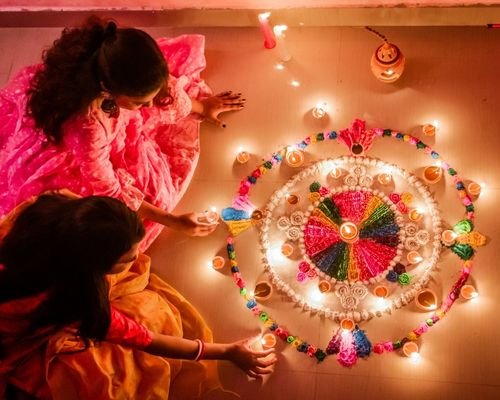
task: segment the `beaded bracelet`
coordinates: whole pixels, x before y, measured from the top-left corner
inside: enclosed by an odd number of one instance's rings
[[[203,356],[205,352],[205,344],[202,340],[198,339],[195,339],[195,340],[198,344],[198,351],[196,356],[194,359],[194,361],[199,361]]]

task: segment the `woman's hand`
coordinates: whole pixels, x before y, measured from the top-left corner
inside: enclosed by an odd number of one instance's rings
[[[177,215],[168,214],[165,218],[165,225],[174,230],[179,231],[191,236],[206,236],[212,233],[218,227],[218,220],[213,221],[207,220],[207,213],[197,213],[193,212],[175,216]]]
[[[271,366],[276,363],[277,359],[274,353],[274,348],[260,351],[251,349],[250,344],[253,338],[250,339],[247,339],[236,342],[230,345],[230,348],[227,353],[227,359],[232,362],[245,372],[248,375],[253,378],[258,378],[264,375],[272,373],[272,369]]]
[[[213,123],[218,126],[224,128],[227,126],[219,119],[219,115],[224,112],[242,110],[247,99],[241,99],[241,93],[234,93],[230,91],[226,91],[200,101],[202,108],[199,113],[204,117],[206,121]]]

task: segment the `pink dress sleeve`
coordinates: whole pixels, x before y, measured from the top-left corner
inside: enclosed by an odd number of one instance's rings
[[[134,186],[135,178],[124,168],[115,167],[111,160],[111,152],[113,139],[111,124],[116,123],[114,119],[101,120],[86,116],[78,116],[67,122],[64,127],[64,141],[72,155],[81,175],[81,183],[83,187],[79,188],[82,195],[99,195],[113,197],[121,200],[129,207],[134,210],[138,209],[144,199],[144,195],[141,190]]]
[[[162,107],[158,106],[148,107],[142,107],[140,111],[143,119],[144,129],[151,132],[155,130],[158,125],[173,124],[190,114],[192,107],[191,99],[183,88],[188,80],[187,77],[176,78],[171,75],[168,82],[170,94],[172,101],[167,105]]]
[[[105,339],[106,341],[122,345],[139,349],[143,349],[150,345],[152,341],[152,332],[141,324],[130,318],[121,312],[112,307],[111,308],[111,324]]]

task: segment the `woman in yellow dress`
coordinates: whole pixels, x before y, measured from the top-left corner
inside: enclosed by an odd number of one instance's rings
[[[150,258],[137,250],[145,231],[141,221],[135,212],[116,199],[97,196],[74,198],[52,193],[21,204],[0,222],[0,396],[7,385],[13,386],[32,396],[42,399],[197,399],[221,389],[217,377],[215,359],[230,360],[252,377],[268,373],[276,360],[271,350],[261,351],[251,350],[248,339],[228,344],[212,343],[212,334],[197,310],[178,292],[150,271]]]

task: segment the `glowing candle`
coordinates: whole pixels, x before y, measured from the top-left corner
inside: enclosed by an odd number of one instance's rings
[[[329,281],[325,280],[321,280],[318,285],[318,288],[321,293],[325,293],[330,291],[331,289],[331,284]]]
[[[299,201],[299,197],[297,195],[293,194],[287,194],[286,196],[287,202],[291,205],[296,205]]]
[[[423,124],[422,130],[424,134],[424,135],[429,136],[434,136],[436,132],[436,128],[434,125],[430,124],[425,124],[424,126]]]
[[[291,56],[287,48],[285,41],[285,36],[284,32],[289,28],[285,25],[276,25],[273,27],[273,31],[275,35],[277,48],[280,60],[284,62],[290,61],[291,57]]]
[[[438,166],[429,166],[424,169],[424,173],[423,176],[425,181],[429,184],[434,184],[438,182],[441,179],[442,175],[442,168]]]
[[[285,69],[285,67],[283,63],[279,62],[280,63],[275,64],[275,69],[281,71]]]
[[[266,349],[275,347],[276,343],[276,336],[273,334],[269,333],[262,335],[261,342],[262,346]]]
[[[355,325],[355,323],[352,319],[348,318],[343,318],[340,323],[340,327],[346,331],[350,331],[354,329]]]
[[[261,31],[264,37],[264,47],[267,49],[271,49],[275,47],[276,45],[276,41],[274,37],[273,33],[269,24],[269,18],[271,14],[270,12],[263,12],[265,13],[260,13],[258,16]]]
[[[411,209],[408,215],[410,220],[415,222],[419,221],[422,217],[422,212],[418,209]]]
[[[469,300],[477,297],[479,295],[478,294],[474,286],[470,285],[465,285],[461,288],[460,292],[461,296],[465,299]]]
[[[341,177],[342,173],[341,169],[337,167],[334,166],[330,172],[330,176],[335,179],[337,179]]]
[[[377,178],[378,182],[382,185],[389,185],[392,181],[392,175],[388,173],[382,173],[377,176]]]
[[[341,239],[345,242],[349,243],[353,243],[357,241],[359,232],[357,227],[354,223],[350,222],[344,222],[340,227],[340,231],[339,229]]]
[[[303,164],[304,160],[304,155],[302,151],[298,149],[294,146],[290,146],[287,150],[285,158],[287,164],[292,167],[299,167]]]
[[[290,243],[283,243],[283,244],[281,247],[281,251],[284,256],[288,257],[292,255],[294,251],[294,246]]]
[[[419,253],[418,251],[409,251],[407,255],[407,259],[408,263],[412,264],[416,264],[421,262],[423,259]]]
[[[408,357],[415,357],[414,354],[419,352],[419,348],[417,344],[415,342],[409,341],[410,342],[406,342],[403,346],[403,353]]]
[[[457,234],[452,230],[444,230],[441,235],[442,242],[447,246],[450,246],[454,244],[457,237]]]
[[[243,150],[241,146],[240,148],[239,146],[238,151],[236,158],[237,162],[241,164],[244,164],[248,162],[250,158],[250,154],[246,151]]]
[[[217,211],[216,213],[217,208],[214,206],[212,206],[210,210],[211,211],[205,211],[205,217],[208,223],[214,223],[218,221],[219,217]]]
[[[263,217],[263,212],[261,210],[257,209],[256,209],[252,212],[251,216],[252,220],[256,221],[260,221]]]
[[[319,119],[323,118],[326,114],[326,110],[327,104],[324,102],[318,102],[316,106],[312,110],[312,114],[314,118]]]
[[[482,189],[481,185],[475,182],[470,182],[467,187],[467,191],[469,195],[474,196],[479,196],[481,193],[481,189]]]
[[[212,267],[217,270],[223,268],[225,264],[225,259],[221,256],[215,256],[212,260]]]
[[[419,291],[415,298],[415,305],[419,308],[425,311],[432,311],[437,309],[437,299],[436,295],[434,291],[426,288]]]
[[[266,281],[262,281],[257,283],[255,287],[253,296],[256,300],[261,301],[269,299],[271,296],[273,291],[270,283]]]
[[[373,291],[376,296],[382,298],[388,297],[389,291],[387,287],[383,285],[378,285],[380,286],[376,286]]]

